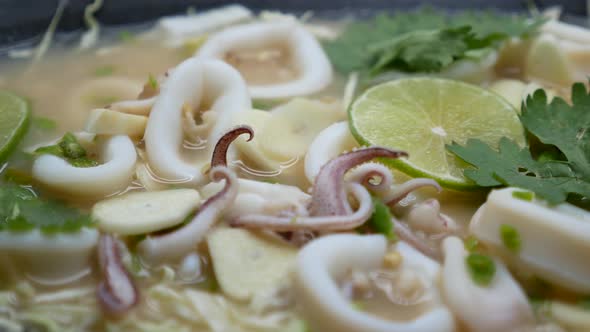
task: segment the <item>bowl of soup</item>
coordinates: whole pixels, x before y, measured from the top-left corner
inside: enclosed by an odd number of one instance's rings
[[[343,9],[289,6],[280,9],[233,4],[177,11],[176,4],[129,19],[123,27],[103,23],[121,21],[134,2],[115,5],[96,0],[84,6],[59,1],[40,38],[4,47],[0,70],[0,331],[220,331],[243,332],[580,331],[590,331],[590,204],[590,86],[590,29],[573,2],[555,8],[512,8],[499,2],[495,9],[417,6],[370,8],[355,4]],[[62,32],[59,24],[77,14],[83,27],[77,32]],[[14,20],[32,28],[32,18],[14,16]]]

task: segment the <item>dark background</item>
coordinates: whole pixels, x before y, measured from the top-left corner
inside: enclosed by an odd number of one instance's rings
[[[235,1],[191,0],[104,0],[104,5],[98,14],[98,18],[101,23],[109,25],[119,25],[151,20],[161,16],[185,12],[188,7],[192,6],[198,11],[228,3],[240,3],[252,9],[277,9],[288,11],[300,12],[310,10],[321,12],[337,12],[350,11],[357,12],[370,10],[391,9],[407,9],[426,4],[450,9],[471,8],[481,9],[486,8],[493,8],[506,11],[527,11],[527,0],[432,0],[428,1],[408,0],[318,0],[311,1],[301,0],[253,0]],[[6,45],[20,41],[38,38],[45,30],[55,10],[58,0],[0,0],[0,45]],[[76,30],[83,26],[82,16],[85,7],[92,0],[70,0],[59,26],[59,30],[64,31]],[[554,5],[561,5],[567,15],[582,16],[587,16],[586,0],[534,0],[539,9]]]

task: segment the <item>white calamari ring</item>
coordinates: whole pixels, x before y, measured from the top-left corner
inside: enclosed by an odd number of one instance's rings
[[[137,156],[134,144],[128,136],[112,136],[104,143],[101,155],[103,163],[97,166],[81,168],[73,166],[67,161],[56,156],[47,154],[39,156],[34,162],[32,172],[35,179],[53,189],[66,194],[88,197],[99,197],[113,194],[126,188],[131,182],[134,173]]]
[[[211,59],[190,58],[177,66],[171,73],[166,82],[162,87],[158,98],[151,111],[144,136],[148,161],[151,169],[160,177],[167,180],[176,182],[203,183],[206,179],[203,170],[209,161],[215,145],[220,137],[232,127],[232,119],[237,112],[242,112],[251,108],[251,103],[245,83],[238,72],[232,67],[222,61]],[[198,108],[205,102],[210,103],[209,111],[218,113],[218,120],[213,127],[207,139],[206,148],[199,153],[205,153],[206,157],[201,165],[192,164],[184,160],[180,151],[184,140],[183,125],[183,107],[186,102],[193,107]]]
[[[300,251],[296,262],[297,266],[295,279],[296,297],[304,309],[306,317],[312,328],[321,331],[358,332],[428,332],[432,331],[447,332],[455,331],[454,319],[450,311],[441,303],[435,306],[415,319],[401,322],[397,321],[388,321],[355,309],[345,297],[335,281],[345,276],[353,267],[359,269],[372,269],[379,268],[387,248],[387,242],[384,236],[378,235],[366,236],[347,234],[325,236],[311,242]],[[440,266],[435,262],[425,257],[406,244],[400,242],[397,246],[404,259],[404,264],[408,263],[413,268],[417,268],[429,279],[436,280]]]
[[[333,124],[321,131],[311,144],[305,157],[304,166],[304,171],[306,176],[310,183],[314,183],[315,177],[319,174],[321,167],[337,156],[358,146],[358,145],[352,136],[349,129],[348,123],[346,121]]]
[[[211,36],[195,55],[199,57],[224,59],[226,53],[232,50],[246,49],[250,50],[278,44],[286,44],[291,53],[294,64],[300,74],[298,78],[284,83],[260,85],[249,85],[250,95],[256,99],[279,99],[307,95],[320,91],[331,82],[333,74],[331,64],[321,46],[311,33],[296,22],[280,21],[274,22],[255,23],[235,26],[223,30]]]
[[[454,313],[470,331],[486,332],[505,331],[514,331],[532,325],[535,321],[533,313],[524,292],[513,278],[507,268],[498,259],[494,259],[496,271],[489,285],[481,286],[474,283],[466,265],[465,260],[468,254],[465,249],[463,241],[456,237],[448,237],[443,241],[444,261],[441,284],[446,302]],[[494,313],[489,315],[482,315],[482,313]]]

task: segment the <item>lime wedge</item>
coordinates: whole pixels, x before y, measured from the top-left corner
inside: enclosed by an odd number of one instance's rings
[[[469,139],[479,139],[496,148],[501,137],[511,138],[520,144],[524,144],[524,132],[516,111],[508,101],[496,94],[476,86],[456,81],[431,78],[411,78],[388,82],[371,88],[356,99],[349,109],[349,121],[352,133],[361,145],[376,145],[403,150],[409,153],[409,158],[383,161],[389,165],[415,177],[428,177],[436,180],[444,187],[459,190],[466,190],[478,188],[475,184],[463,176],[463,169],[468,166],[444,147],[453,142],[464,144]]]
[[[6,91],[0,90],[0,162],[6,159],[23,137],[27,130],[30,120],[31,111],[28,102],[23,98]]]

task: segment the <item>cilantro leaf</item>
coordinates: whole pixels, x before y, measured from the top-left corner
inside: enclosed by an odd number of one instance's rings
[[[527,147],[523,148],[513,141],[507,138],[501,138],[499,145],[499,151],[494,150],[482,141],[475,139],[469,140],[464,147],[454,143],[446,148],[462,159],[477,168],[469,168],[464,170],[464,175],[483,187],[512,186],[531,190],[551,203],[555,204],[565,201],[569,193],[578,193],[590,197],[590,182],[577,180],[574,173],[566,162],[556,161],[550,161],[540,162],[535,160]]]
[[[468,49],[467,41],[470,37],[470,27],[462,27],[464,28],[437,30],[421,30],[405,34],[380,45],[372,48],[376,54],[377,61],[371,67],[371,74],[377,74],[385,70],[389,67],[400,69],[404,71],[411,72],[423,71],[424,72],[432,72],[439,71],[452,63],[458,58],[462,56]]]
[[[522,148],[516,143],[506,138],[501,139],[497,151],[478,140],[469,140],[464,147],[454,143],[446,148],[475,168],[464,169],[464,175],[482,187],[510,186],[528,189],[554,205],[576,196],[590,197],[590,93],[582,83],[576,83],[572,88],[572,105],[557,96],[551,103],[547,103],[547,96],[543,90],[538,90],[523,103],[523,110],[520,118],[523,125],[533,136],[529,138],[529,146]],[[531,152],[530,143],[535,139],[546,145],[546,150],[540,153],[536,160]],[[555,154],[555,148],[565,159],[546,158],[547,154]]]
[[[74,208],[68,206],[61,202],[44,200],[38,197],[31,189],[12,184],[4,184],[0,189],[0,231],[27,231],[33,229],[38,228],[44,233],[67,232],[73,232],[77,231],[81,228],[91,226],[92,221],[90,216]]]
[[[568,105],[562,98],[554,98],[551,103],[547,103],[547,96],[543,90],[537,90],[533,95],[528,97],[522,111],[521,120],[525,128],[539,139],[542,143],[555,146],[562,152],[578,178],[590,180],[590,94],[582,83],[575,83],[572,88],[572,106]]]
[[[369,72],[373,74],[392,69],[413,72],[426,72],[439,71],[447,67],[455,61],[466,58],[479,59],[488,54],[490,49],[498,48],[504,40],[514,37],[527,37],[535,33],[545,20],[541,18],[528,18],[524,16],[499,14],[495,12],[466,12],[456,15],[452,15],[429,8],[425,8],[411,12],[400,12],[392,15],[380,14],[371,21],[354,23],[348,26],[338,39],[324,43],[325,50],[337,70],[344,73],[355,71]]]

